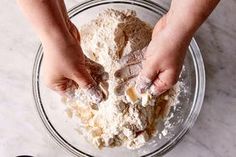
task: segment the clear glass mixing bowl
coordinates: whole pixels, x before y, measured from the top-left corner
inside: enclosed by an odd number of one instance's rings
[[[135,150],[129,150],[123,147],[113,148],[106,148],[99,150],[86,141],[76,130],[77,125],[76,121],[68,119],[68,118],[65,112],[65,107],[62,103],[59,96],[45,87],[42,81],[42,75],[40,70],[43,57],[43,51],[40,44],[35,60],[33,71],[33,93],[37,109],[41,119],[51,136],[55,139],[57,143],[76,156],[116,157],[126,157],[149,156],[161,156],[173,148],[183,137],[186,133],[193,125],[200,111],[203,102],[205,87],[205,74],[204,65],[200,51],[197,44],[194,39],[192,39],[185,61],[185,70],[180,78],[184,83],[186,88],[185,91],[180,93],[180,101],[177,105],[174,115],[170,120],[170,121],[173,126],[168,132],[166,136],[159,139],[160,134],[150,140],[147,144],[140,148]],[[115,0],[97,0],[95,1],[91,0],[77,5],[69,11],[69,16],[76,26],[80,26],[88,22],[96,17],[98,13],[102,12],[104,9],[111,8],[122,10],[127,9],[131,9],[136,11],[139,18],[148,23],[154,26],[154,24],[167,12],[164,8],[153,2],[145,0],[125,0],[121,1]]]

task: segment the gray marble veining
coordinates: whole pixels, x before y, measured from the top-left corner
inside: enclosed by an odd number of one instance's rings
[[[195,125],[179,144],[170,152],[165,157],[234,157],[236,153],[236,62],[236,20],[235,16],[236,8],[236,0],[222,0],[214,12],[198,31],[195,36],[202,52],[205,63],[207,79],[206,94],[203,107],[199,117]],[[23,154],[27,154],[39,157],[69,157],[68,153],[64,151],[50,138],[40,120],[35,109],[32,95],[31,80],[32,68],[35,54],[39,41],[27,22],[20,12],[15,1],[4,0],[0,0],[2,7],[0,10],[0,32],[1,36],[0,41],[0,125],[0,156],[9,157]],[[67,2],[68,8],[78,2],[71,0]],[[170,1],[160,1],[164,6],[168,7]]]

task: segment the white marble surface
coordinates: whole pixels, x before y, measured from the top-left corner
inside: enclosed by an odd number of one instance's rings
[[[169,153],[165,157],[234,157],[236,154],[236,82],[236,20],[235,16],[236,10],[236,0],[222,0],[215,11],[199,30],[196,34],[196,39],[199,44],[202,51],[206,67],[207,78],[206,95],[203,108],[196,123],[189,133],[184,138],[182,142]],[[69,157],[70,155],[61,149],[48,135],[38,117],[33,101],[31,85],[31,75],[34,58],[39,42],[29,25],[20,12],[15,1],[4,0],[0,0],[1,4],[0,15],[0,112],[0,156],[5,157],[11,157],[22,154],[27,154],[39,157]],[[68,8],[74,5],[77,1],[67,0]],[[168,6],[169,2],[165,1],[164,5]]]

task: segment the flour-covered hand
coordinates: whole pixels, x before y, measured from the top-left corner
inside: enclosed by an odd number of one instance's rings
[[[179,75],[181,71],[186,52],[191,39],[191,35],[186,35],[180,30],[171,26],[167,25],[166,16],[164,16],[156,25],[154,29],[152,39],[147,48],[142,63],[142,69],[138,76],[137,83],[137,90],[141,93],[150,88],[151,92],[155,95],[159,95],[169,89],[178,81]]]
[[[182,37],[182,34],[180,32],[176,32],[173,28],[166,26],[166,16],[164,16],[156,25],[153,32],[152,39],[148,46],[140,50],[132,52],[125,56],[121,58],[120,63],[124,66],[115,73],[115,75],[121,83],[117,87],[118,91],[122,94],[124,90],[131,81],[134,81],[136,88],[139,93],[144,93],[148,88],[153,95],[159,95],[172,87],[177,81],[182,68],[183,63],[188,45],[190,41],[191,37]]]

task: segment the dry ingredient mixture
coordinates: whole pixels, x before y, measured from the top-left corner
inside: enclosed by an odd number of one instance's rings
[[[151,41],[152,27],[147,24],[136,17],[136,13],[130,10],[121,11],[109,9],[98,15],[98,17],[80,28],[81,42],[82,49],[88,58],[101,64],[109,75],[105,92],[107,99],[99,104],[91,104],[83,91],[80,89],[76,89],[73,96],[65,100],[67,107],[67,112],[69,117],[77,117],[79,124],[78,131],[89,141],[99,148],[105,147],[124,146],[131,149],[138,148],[146,143],[151,138],[156,135],[158,131],[157,124],[166,118],[169,112],[171,106],[175,105],[178,94],[178,84],[167,92],[157,98],[152,96],[147,93],[140,96],[131,84],[124,89],[124,94],[120,95],[115,94],[114,90],[119,83],[113,74],[122,66],[119,62],[119,59],[123,56],[138,50],[143,49]]]

